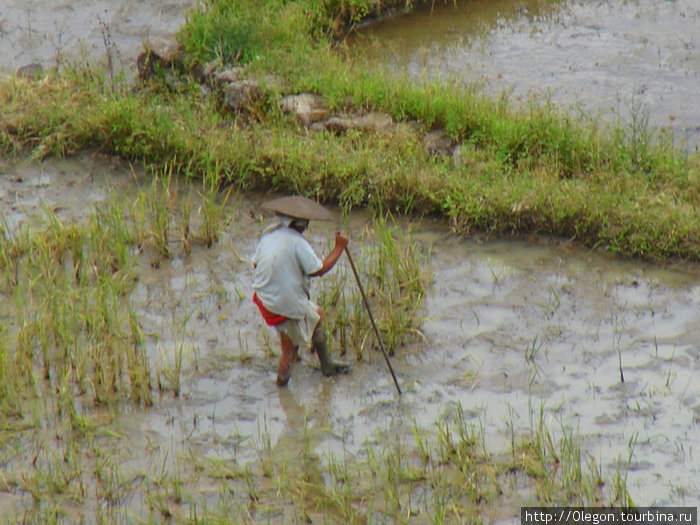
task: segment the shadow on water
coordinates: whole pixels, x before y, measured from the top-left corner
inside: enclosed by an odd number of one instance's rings
[[[422,340],[400,350],[392,361],[405,394],[399,399],[380,353],[368,351],[350,375],[324,379],[313,356],[304,354],[286,390],[275,387],[277,343],[271,330],[263,327],[251,299],[249,261],[263,224],[259,206],[262,196],[249,195],[238,203],[221,243],[177,256],[156,270],[142,263],[131,300],[138,310],[154,369],[167,369],[178,354],[184,360],[178,397],[167,386],[151,408],[126,408],[113,414],[119,433],[129,438],[114,445],[125,469],[176,469],[178,452],[217,465],[232,462],[239,466],[298,457],[308,476],[320,476],[318,465],[384,442],[387,436],[411,437],[415,425],[429,429],[450,406],[461,405],[469,419],[484,426],[487,446],[495,451],[508,450],[511,431],[532,429],[532,418],[542,410],[552,429],[578,428],[584,455],[599,464],[605,476],[621,465],[628,470],[628,488],[637,504],[697,504],[699,469],[697,460],[700,413],[700,272],[692,267],[663,268],[580,250],[566,242],[480,241],[458,237],[431,223],[415,221],[411,228],[418,243],[431,246],[430,270],[435,276],[423,308]],[[85,211],[87,202],[101,202],[110,187],[127,191],[136,179],[132,171],[98,157],[87,156],[39,165],[4,165],[0,188],[3,209],[25,216],[37,210],[39,202],[22,198],[38,179],[41,199],[67,221]],[[324,252],[337,224],[313,224],[309,235],[318,252]],[[360,213],[349,217],[349,232],[361,231],[370,219]],[[346,261],[333,271],[349,272]]]

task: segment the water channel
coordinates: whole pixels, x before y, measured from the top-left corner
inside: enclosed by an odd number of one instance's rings
[[[629,123],[633,117],[647,119],[651,130],[673,130],[677,146],[697,151],[700,143],[700,5],[694,0],[588,0],[584,1],[520,0],[435,0],[408,16],[397,17],[357,30],[352,41],[353,48],[375,62],[384,63],[396,74],[408,74],[414,78],[455,78],[479,85],[488,94],[508,93],[514,102],[533,99],[546,99],[588,119],[602,118],[610,122]]]

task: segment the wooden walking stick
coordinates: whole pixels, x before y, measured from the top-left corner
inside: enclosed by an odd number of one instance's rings
[[[363,301],[381,349],[397,389],[399,395],[403,394],[402,393],[395,374],[384,346],[372,314],[371,310],[358,274],[356,267],[346,245],[345,251],[362,297]]]

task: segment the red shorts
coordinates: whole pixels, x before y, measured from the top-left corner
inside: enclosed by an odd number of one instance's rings
[[[266,309],[258,297],[256,293],[254,293],[252,300],[258,307],[263,318],[267,325],[274,326],[279,324],[287,320],[289,318],[276,314],[275,314]]]

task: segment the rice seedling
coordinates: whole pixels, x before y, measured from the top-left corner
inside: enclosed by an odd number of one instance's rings
[[[424,430],[419,427],[416,420],[412,418],[412,430],[415,442],[421,461],[425,466],[430,460],[431,456],[431,452],[429,444],[426,439],[427,437]]]
[[[442,490],[438,485],[433,493],[433,499],[431,507],[431,514],[429,515],[430,523],[436,525],[443,525],[448,523],[448,507],[450,495],[446,494],[444,490]]]
[[[172,169],[167,167],[162,174],[155,174],[152,179],[150,191],[143,191],[139,193],[135,202],[134,223],[138,225],[139,236],[153,268],[159,268],[162,259],[171,258],[170,239],[170,229],[173,213],[174,202],[177,197],[177,192],[171,190],[172,178]]]
[[[625,382],[623,367],[622,356],[622,348],[621,346],[622,332],[618,330],[618,319],[617,315],[613,315],[612,347],[618,358],[618,365],[620,380],[621,384]]]
[[[248,497],[250,501],[251,506],[254,506],[260,499],[260,495],[259,490],[257,486],[257,480],[254,478],[252,470],[247,466],[243,469],[242,476],[243,480],[245,484],[245,489]]]
[[[528,343],[525,349],[524,355],[527,363],[534,364],[538,356],[544,352],[546,354],[547,350],[544,341],[540,340],[538,335],[535,335],[530,343]]]
[[[125,278],[132,271],[134,246],[138,246],[146,235],[142,235],[127,221],[127,211],[124,199],[113,196],[102,206],[95,207],[94,212],[88,219],[83,236],[85,240],[82,248],[89,251],[89,256],[82,254],[80,272],[86,271],[91,273],[85,275],[93,280],[97,279],[102,275],[112,275],[119,271]],[[129,285],[125,279],[124,284]]]
[[[366,280],[364,284],[370,304],[387,351],[392,354],[401,346],[422,335],[419,330],[420,320],[418,313],[430,278],[424,268],[426,258],[419,245],[397,226],[388,224],[385,219],[379,219],[373,231],[366,234],[362,255],[358,267]],[[359,291],[346,266],[341,266],[338,271],[328,276],[319,295],[319,302],[327,313],[326,324],[328,331],[338,337],[341,354],[345,352],[351,347],[359,361],[363,358],[364,350],[375,338]]]
[[[221,180],[219,176],[220,170],[217,164],[214,169],[208,170],[204,175],[202,179],[202,189],[200,193],[201,201],[200,209],[201,219],[201,230],[200,234],[206,247],[211,247],[214,243],[218,242],[222,231],[227,221],[227,203],[231,195],[233,188],[229,188],[222,198],[220,191],[220,184]]]
[[[167,344],[162,347],[161,363],[158,367],[157,378],[159,391],[171,391],[175,397],[179,397],[181,393],[184,371],[189,369],[193,359],[196,359],[196,348],[193,342],[194,338],[187,328],[188,322],[197,311],[191,308],[181,319],[177,318],[174,310],[172,314],[172,325],[174,334],[172,340],[172,344]]]
[[[103,450],[96,446],[93,452],[95,460],[93,475],[96,483],[96,490],[99,491],[99,499],[104,501],[113,506],[118,504],[126,496],[128,488],[130,484],[126,478],[119,464],[108,452]]]
[[[338,516],[338,519],[346,523],[364,523],[362,509],[358,508],[357,495],[353,487],[354,480],[350,478],[347,464],[343,461],[339,461],[334,458],[330,457],[325,468],[329,475],[330,481],[324,483],[322,477],[314,482],[308,489],[315,499],[315,507],[319,509],[327,509],[328,514]]]
[[[258,455],[263,476],[267,478],[272,478],[274,471],[272,453],[272,448],[270,432],[267,427],[267,420],[265,415],[262,422],[262,428],[260,427],[260,423],[258,423],[258,439],[256,445],[256,451]]]
[[[192,238],[190,222],[191,224],[191,192],[188,192],[187,196],[181,199],[180,209],[181,209],[179,224],[180,242],[182,251],[185,255],[189,255],[191,252],[191,236]]]
[[[560,301],[559,294],[551,284],[548,285],[549,293],[549,302],[541,302],[535,303],[542,308],[552,317],[557,310],[560,306]]]
[[[151,372],[145,348],[143,331],[137,315],[133,307],[129,304],[128,309],[129,324],[131,336],[129,340],[130,347],[127,353],[127,367],[130,384],[130,395],[135,402],[148,406],[152,406],[153,402],[151,387]]]

